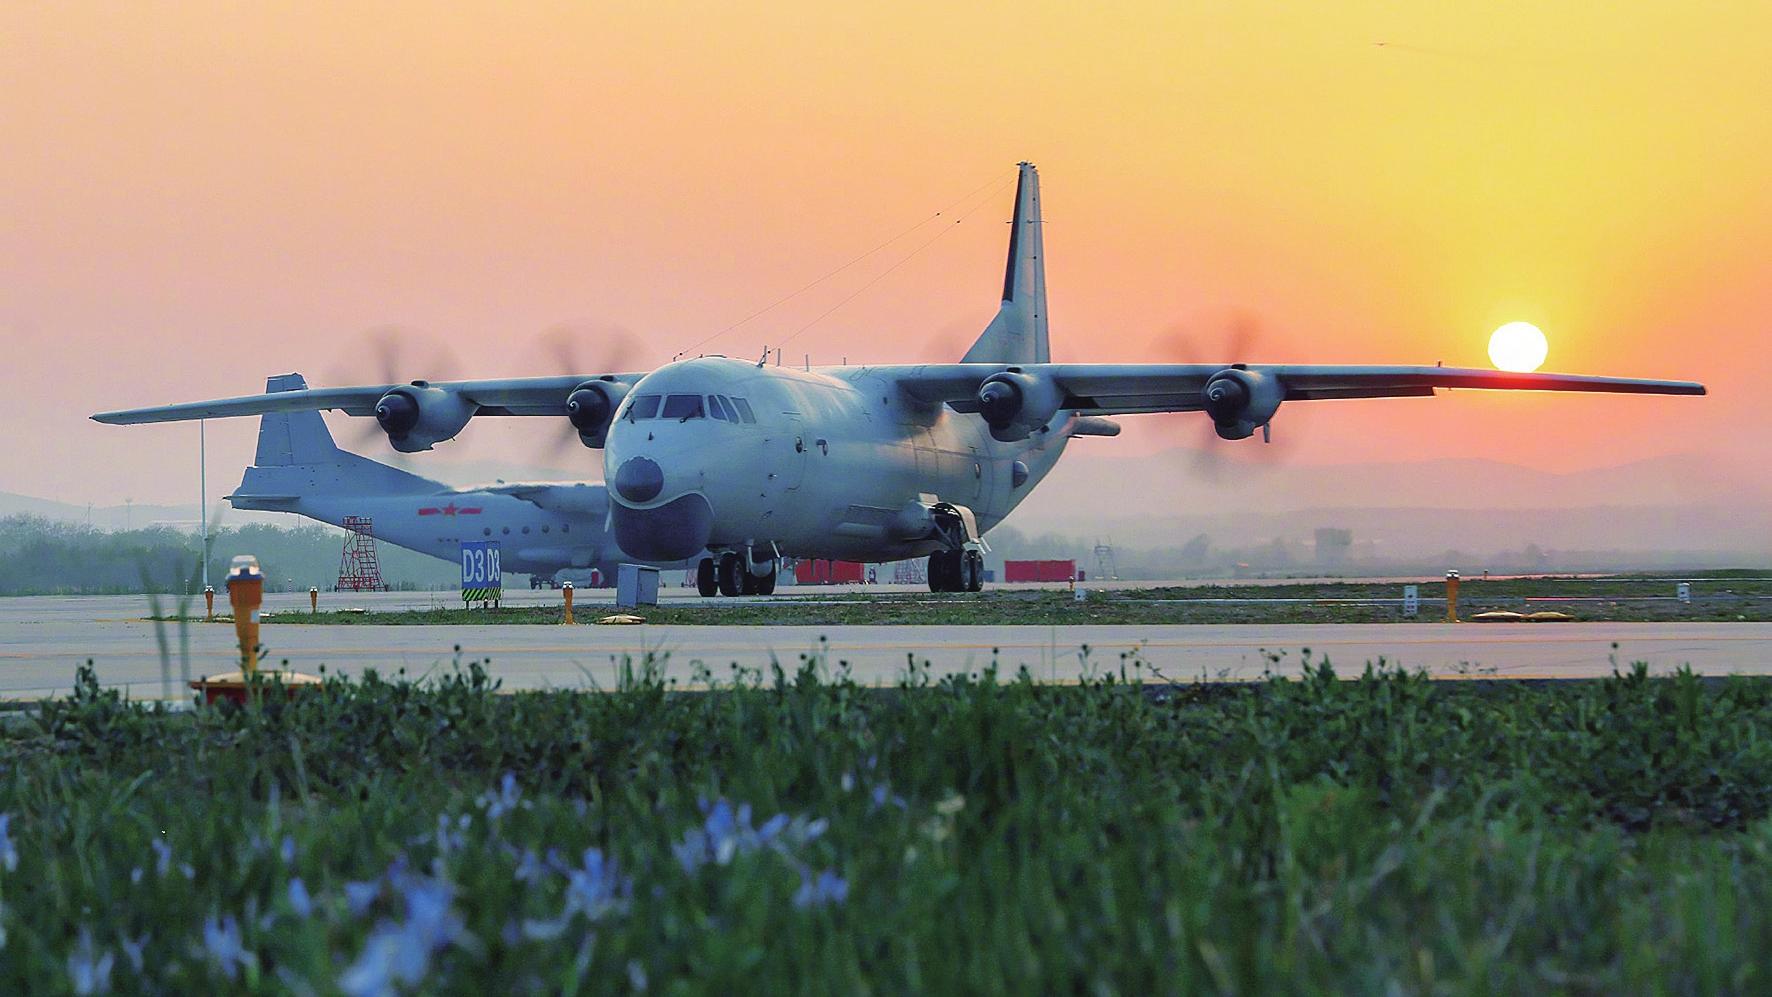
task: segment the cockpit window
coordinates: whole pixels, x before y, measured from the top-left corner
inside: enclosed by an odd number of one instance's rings
[[[630,421],[635,421],[654,418],[658,412],[661,396],[653,394],[635,396],[626,415]]]
[[[746,400],[741,398],[731,398],[730,401],[736,408],[744,423],[755,423],[756,419],[751,408]]]
[[[709,417],[724,421],[735,421],[722,403],[720,396],[711,395],[706,398]]]
[[[660,417],[664,419],[674,419],[685,421],[704,417],[703,401],[701,395],[682,395],[674,394],[666,397]]]

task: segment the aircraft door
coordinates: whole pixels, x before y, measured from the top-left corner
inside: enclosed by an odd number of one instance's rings
[[[785,414],[782,421],[782,432],[772,435],[766,442],[766,448],[769,482],[768,493],[772,501],[796,498],[803,483],[809,450],[816,444],[807,437],[803,421],[797,414]]]
[[[988,455],[981,453],[978,447],[971,447],[968,452],[958,455],[962,466],[962,473],[967,483],[963,489],[965,503],[976,510],[988,503],[989,497],[990,469]]]

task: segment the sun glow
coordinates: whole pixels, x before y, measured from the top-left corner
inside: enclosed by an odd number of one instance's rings
[[[1545,361],[1548,351],[1548,342],[1543,332],[1531,323],[1516,320],[1503,325],[1492,334],[1488,348],[1489,355],[1496,368],[1514,372],[1529,372],[1537,370]]]

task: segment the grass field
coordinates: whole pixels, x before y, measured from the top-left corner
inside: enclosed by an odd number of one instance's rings
[[[1079,604],[1068,591],[1009,589],[973,594],[866,594],[833,596],[796,592],[759,600],[690,602],[669,601],[641,612],[647,622],[660,625],[761,626],[773,625],[1138,624],[1330,623],[1409,622],[1400,612],[1400,583],[1312,582],[1291,584],[1095,589]],[[1461,615],[1467,618],[1484,610],[1559,610],[1584,621],[1772,621],[1772,579],[1757,573],[1713,573],[1694,577],[1691,604],[1676,601],[1673,581],[1629,577],[1466,580],[1460,594]],[[558,624],[563,616],[559,604],[492,609],[451,607],[409,611],[286,613],[267,619],[267,623],[398,624]],[[591,623],[611,612],[609,590],[577,592],[576,622]],[[1443,621],[1444,603],[1424,602],[1415,622]],[[1443,584],[1420,586],[1423,600],[1444,598]]]
[[[1608,681],[1539,686],[1438,682],[1390,671],[1342,682],[1322,673],[1243,686],[1142,686],[1119,673],[1074,689],[909,675],[898,690],[866,691],[810,666],[799,675],[739,675],[709,693],[677,693],[642,665],[615,692],[495,694],[474,667],[427,685],[336,682],[293,703],[166,714],[122,700],[91,685],[8,726],[0,758],[0,987],[8,991],[573,992],[981,991],[1708,992],[1764,989],[1772,975],[1772,683],[1625,674]]]

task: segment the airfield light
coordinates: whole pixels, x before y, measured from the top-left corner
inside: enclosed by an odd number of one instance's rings
[[[206,605],[206,622],[214,622],[214,603],[215,593],[212,585],[204,585],[204,594]]]
[[[574,589],[571,581],[565,581],[562,585],[563,596],[564,600],[563,625],[570,625],[574,624],[573,609]]]
[[[1457,602],[1460,583],[1460,576],[1458,570],[1447,570],[1446,575],[1447,623],[1458,623]]]
[[[317,605],[318,591],[317,587],[311,586],[309,591],[311,614],[317,614]]]
[[[263,575],[256,557],[252,555],[239,555],[232,558],[226,582],[233,611],[235,627],[239,643],[243,673],[248,676],[255,673],[259,640],[260,614],[263,592]]]

